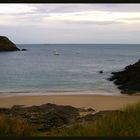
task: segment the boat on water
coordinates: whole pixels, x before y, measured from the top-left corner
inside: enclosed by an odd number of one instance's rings
[[[55,48],[54,51],[54,55],[59,55],[59,54]]]

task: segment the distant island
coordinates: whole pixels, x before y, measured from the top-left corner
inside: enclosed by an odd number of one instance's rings
[[[118,86],[118,87],[121,91],[122,94],[129,94],[129,95],[140,92],[140,60],[138,61],[134,64],[126,66],[123,71],[117,72],[112,72],[113,75],[107,80],[114,81],[114,84]]]
[[[0,36],[0,52],[5,51],[19,51],[20,49],[16,47],[16,45],[6,37],[4,36]]]

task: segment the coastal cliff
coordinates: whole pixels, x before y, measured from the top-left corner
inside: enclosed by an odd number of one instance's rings
[[[118,86],[118,87],[121,91],[121,93],[126,94],[131,94],[129,95],[140,92],[140,60],[138,61],[134,64],[126,66],[123,71],[117,72],[112,72],[112,74],[113,74],[111,78],[110,78],[107,80],[114,81],[114,84]]]
[[[17,48],[15,44],[6,37],[4,36],[0,36],[0,52],[3,51],[17,51],[21,49]]]

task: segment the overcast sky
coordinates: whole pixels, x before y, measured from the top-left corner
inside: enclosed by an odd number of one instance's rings
[[[17,43],[140,43],[140,4],[47,4],[0,4],[0,35],[9,37],[13,42]]]

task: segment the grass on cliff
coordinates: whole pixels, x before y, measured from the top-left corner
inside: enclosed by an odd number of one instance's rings
[[[126,107],[127,108],[122,109],[123,112],[119,112],[110,114],[105,116],[105,117],[98,119],[96,122],[84,125],[80,124],[75,124],[71,126],[68,128],[59,129],[50,133],[47,133],[47,135],[52,136],[140,136],[140,103],[136,103],[138,104],[131,105]]]
[[[3,114],[0,114],[0,136],[4,137],[8,136],[12,137],[10,136],[18,137],[29,136],[33,136],[35,135],[35,131],[33,127],[31,127],[28,123],[23,120],[20,119],[16,117],[9,117]]]

